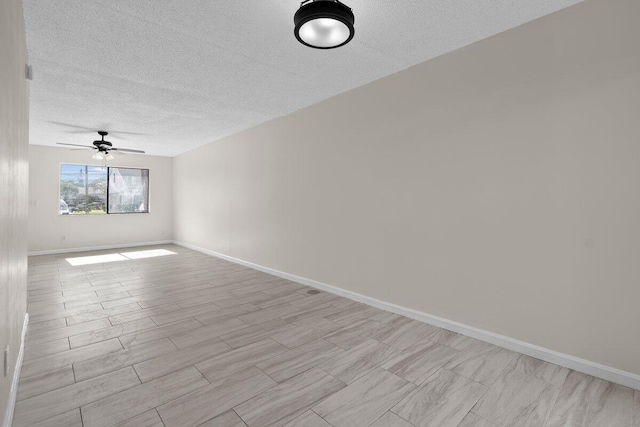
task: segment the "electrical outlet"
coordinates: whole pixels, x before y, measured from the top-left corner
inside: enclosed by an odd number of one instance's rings
[[[10,360],[10,348],[8,344],[7,346],[4,353],[4,377],[7,377],[9,372]]]

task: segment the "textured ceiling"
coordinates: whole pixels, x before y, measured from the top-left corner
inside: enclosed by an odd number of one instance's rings
[[[574,0],[344,0],[354,10],[356,34],[351,43],[339,49],[324,51],[307,48],[297,42],[293,35],[293,16],[300,3],[293,0],[91,0],[70,0],[48,1],[24,0],[28,45],[35,78],[31,86],[31,113],[30,140],[32,144],[53,145],[57,142],[87,144],[98,136],[73,126],[132,133],[113,134],[112,142],[119,147],[146,150],[148,154],[173,156],[307,106],[579,2]]]

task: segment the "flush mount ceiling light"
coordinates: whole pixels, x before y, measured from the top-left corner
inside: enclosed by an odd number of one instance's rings
[[[353,37],[355,32],[354,27],[354,14],[350,8],[337,0],[306,0],[301,3],[300,7],[294,16],[294,22],[295,26],[294,33],[298,41],[307,46],[319,49],[330,49],[339,47],[348,43]]]

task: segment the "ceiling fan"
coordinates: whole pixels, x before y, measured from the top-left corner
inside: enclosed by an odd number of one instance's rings
[[[100,160],[111,160],[115,157],[109,152],[113,151],[119,154],[123,154],[127,152],[134,153],[145,153],[144,151],[131,149],[120,148],[112,147],[112,143],[103,138],[109,134],[105,131],[98,131],[98,133],[101,137],[101,140],[97,140],[93,141],[93,146],[81,145],[77,144],[59,143],[55,144],[68,146],[83,147],[80,149],[93,149],[98,151],[92,156],[93,159]]]

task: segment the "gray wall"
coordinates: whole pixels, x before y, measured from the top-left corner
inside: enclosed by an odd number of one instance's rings
[[[174,239],[228,255],[607,365],[640,374],[640,285],[640,119],[640,56],[638,52],[640,4],[637,0],[590,0],[287,116],[178,156],[174,162]]]
[[[26,309],[27,253],[27,225],[28,167],[27,151],[28,141],[28,106],[29,94],[28,83],[25,79],[25,65],[27,61],[27,54],[22,5],[21,0],[1,0],[0,5],[0,364],[2,363],[4,350],[9,344],[11,368],[8,376],[4,377],[0,366],[0,418],[4,418],[7,406],[16,358],[19,350],[23,323]]]

